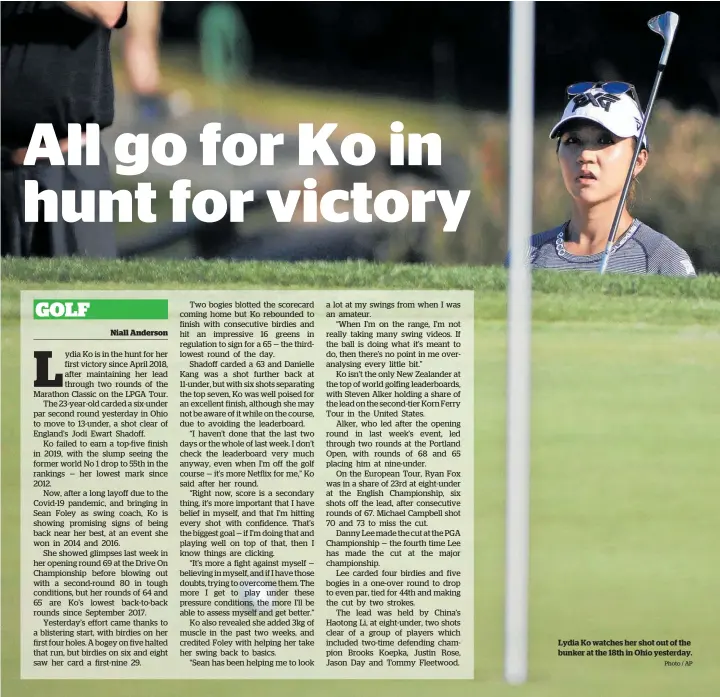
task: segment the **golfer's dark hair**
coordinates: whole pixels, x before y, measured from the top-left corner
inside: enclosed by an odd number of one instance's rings
[[[627,198],[626,202],[626,206],[629,210],[633,208],[636,202],[637,198],[637,177],[634,177],[632,181],[629,189]],[[638,140],[636,136],[632,136],[633,144],[633,151],[637,144]],[[641,151],[647,149],[643,147]]]

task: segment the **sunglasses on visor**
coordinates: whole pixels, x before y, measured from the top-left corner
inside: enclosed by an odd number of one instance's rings
[[[620,81],[602,82],[592,82],[588,81],[575,83],[567,87],[566,92],[568,98],[572,98],[593,89],[600,88],[609,94],[620,95],[629,93],[639,107],[640,103],[634,84]]]

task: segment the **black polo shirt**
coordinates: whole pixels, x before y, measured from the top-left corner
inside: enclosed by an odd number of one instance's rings
[[[114,88],[110,52],[111,30],[73,13],[61,2],[1,2],[2,13],[2,150],[28,146],[36,123],[53,123],[58,139],[67,137],[69,123],[98,123],[102,129],[112,124],[114,117]],[[116,27],[125,26],[127,5]]]

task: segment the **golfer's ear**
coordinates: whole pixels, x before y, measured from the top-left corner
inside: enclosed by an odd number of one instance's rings
[[[644,148],[639,152],[634,171],[634,176],[636,177],[642,172],[645,167],[647,163],[649,152]]]

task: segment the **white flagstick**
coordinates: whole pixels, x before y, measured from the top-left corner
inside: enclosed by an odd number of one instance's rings
[[[534,92],[535,7],[533,1],[512,0],[510,155],[509,230],[510,260],[508,302],[507,424],[506,461],[507,472],[506,513],[505,664],[504,668],[505,680],[512,685],[526,682],[528,669],[528,590],[529,562],[529,485],[530,399],[531,277],[528,255],[529,239],[532,233],[533,188]]]

